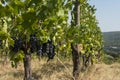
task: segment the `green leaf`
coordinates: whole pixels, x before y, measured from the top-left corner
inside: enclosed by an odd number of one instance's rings
[[[9,34],[3,31],[0,31],[0,40],[4,40],[8,38],[9,36]]]

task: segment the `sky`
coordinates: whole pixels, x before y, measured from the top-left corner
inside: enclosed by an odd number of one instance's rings
[[[120,31],[120,0],[91,0],[88,2],[92,5],[95,5],[96,10],[97,8],[96,15],[97,19],[99,23],[99,25],[102,31],[103,32],[118,31]]]

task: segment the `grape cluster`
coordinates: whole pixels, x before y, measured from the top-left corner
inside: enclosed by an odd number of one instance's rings
[[[36,51],[37,49],[37,39],[35,34],[31,35],[30,36],[30,41],[31,49],[30,47],[31,53],[32,53]]]
[[[36,52],[38,56],[43,56],[47,55],[48,57],[48,61],[51,59],[53,59],[55,55],[55,46],[54,46],[52,41],[48,40],[48,42],[41,44],[38,43],[41,41],[38,40],[35,34],[31,34],[33,35],[30,35],[30,45],[31,45],[30,49],[31,53]]]
[[[55,54],[55,46],[54,46],[52,41],[49,41],[40,45],[38,45],[37,50],[37,54],[39,55],[43,55],[41,56],[47,55],[48,56],[48,60],[46,61],[50,61],[49,60],[54,58]]]
[[[25,42],[21,39],[17,39],[16,37],[12,37],[12,38],[14,41],[14,46],[10,46],[10,48],[12,51],[17,53],[19,50],[23,50],[24,52],[24,47],[23,46]]]
[[[2,40],[0,40],[0,46],[2,46]]]
[[[51,59],[53,59],[55,55],[55,47],[52,42],[53,41],[48,41],[48,45],[49,43],[48,48],[48,54],[47,52],[48,56],[48,61]]]
[[[15,52],[16,53],[20,50],[24,51],[30,49],[30,53],[32,53],[36,52],[38,56],[43,56],[47,55],[48,57],[48,61],[51,59],[53,59],[55,55],[55,46],[54,46],[52,41],[48,40],[48,42],[42,44],[38,43],[41,41],[39,40],[38,40],[35,34],[31,34],[33,35],[30,35],[30,39],[28,43],[26,44],[24,40],[23,42],[23,40],[19,38],[13,37],[12,38],[14,41],[14,46],[10,46],[11,51]],[[27,45],[27,49],[26,47]]]

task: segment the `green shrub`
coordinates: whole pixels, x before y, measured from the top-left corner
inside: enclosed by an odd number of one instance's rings
[[[107,54],[104,54],[103,58],[103,62],[106,64],[112,64],[114,61],[115,63],[115,61],[114,57],[111,56]]]

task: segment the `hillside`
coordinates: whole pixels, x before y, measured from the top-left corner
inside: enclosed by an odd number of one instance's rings
[[[61,61],[61,63],[59,60],[53,59],[55,60],[48,62],[50,63],[46,63],[46,60],[43,60],[43,59],[40,61],[36,59],[31,61],[33,62],[31,63],[35,63],[30,65],[32,65],[33,75],[33,80],[71,80],[72,76],[71,77],[72,69],[72,61],[70,60]],[[102,63],[98,63],[100,64],[95,64],[88,69],[88,71],[84,72],[82,72],[79,78],[79,80],[120,80],[120,64],[118,63],[116,63],[109,65]],[[21,62],[17,69],[11,67],[10,62],[8,64],[4,65],[3,66],[1,62],[0,63],[0,80],[22,80],[23,76],[24,76],[23,71],[24,71],[23,69],[23,65]]]
[[[120,31],[117,31],[113,32],[103,32],[104,46],[104,50],[108,52],[117,54],[120,53]]]

